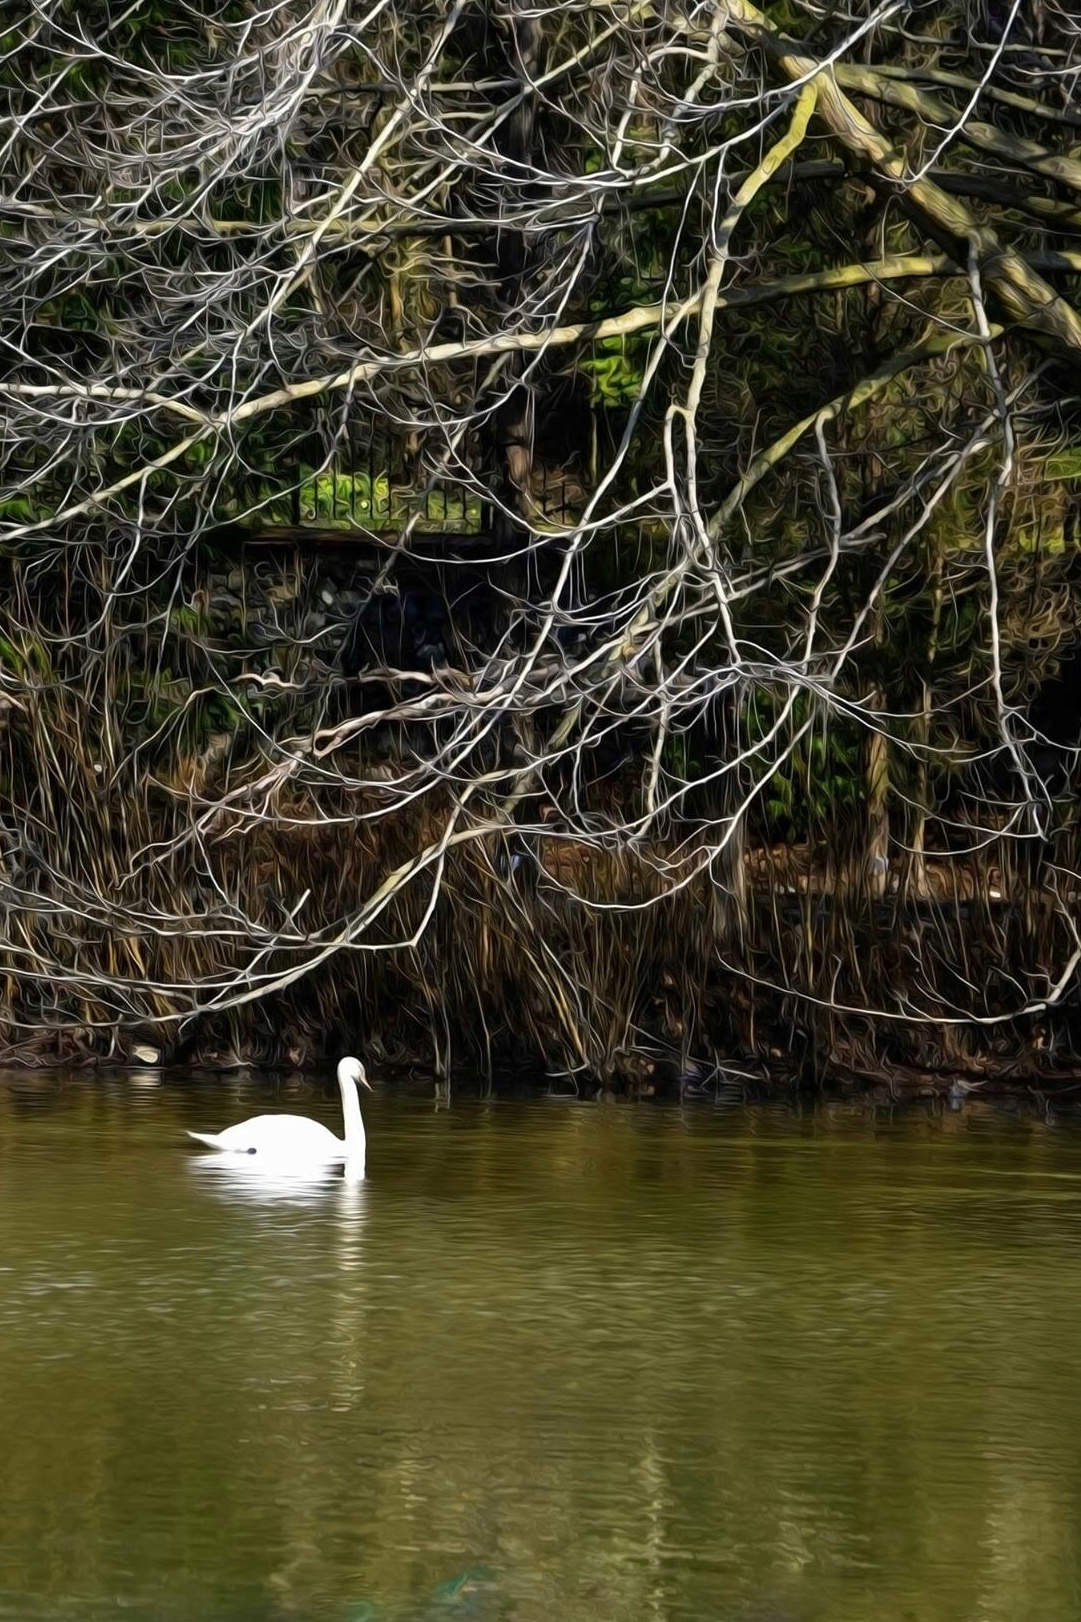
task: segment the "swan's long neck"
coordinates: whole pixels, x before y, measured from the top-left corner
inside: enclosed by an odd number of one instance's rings
[[[339,1073],[338,1078],[341,1092],[344,1124],[344,1143],[348,1160],[363,1163],[366,1150],[366,1135],[361,1112],[357,1082]]]

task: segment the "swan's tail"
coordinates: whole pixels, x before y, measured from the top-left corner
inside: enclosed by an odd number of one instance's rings
[[[187,1134],[190,1138],[194,1139],[213,1149],[224,1150],[226,1146],[218,1134],[197,1132],[188,1130]]]

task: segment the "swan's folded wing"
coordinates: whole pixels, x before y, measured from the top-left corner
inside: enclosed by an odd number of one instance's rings
[[[298,1115],[281,1114],[259,1116],[230,1127],[217,1134],[189,1132],[190,1136],[212,1148],[225,1153],[256,1155],[281,1163],[331,1163],[345,1160],[345,1145],[323,1125]]]

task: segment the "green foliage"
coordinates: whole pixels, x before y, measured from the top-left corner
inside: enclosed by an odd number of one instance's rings
[[[861,761],[862,734],[858,727],[819,706],[813,725],[797,740],[796,735],[819,702],[814,696],[803,692],[797,696],[776,740],[765,745],[764,759],[791,745],[781,765],[770,775],[764,786],[762,805],[773,836],[806,841],[834,822],[849,820],[857,811],[863,796]],[[785,703],[782,696],[764,687],[755,687],[744,706],[743,721],[748,747],[764,742],[776,724]]]
[[[191,604],[181,604],[172,608],[169,613],[169,628],[178,638],[183,640],[190,636],[202,636],[206,629],[206,615]]]
[[[0,667],[30,685],[50,680],[54,674],[53,662],[47,643],[27,632],[20,632],[17,640],[13,637],[0,636]]]
[[[638,220],[634,244],[634,268],[608,277],[595,292],[588,307],[591,317],[600,320],[655,301],[662,284],[668,244],[665,239],[670,232],[670,221],[665,214],[645,210]],[[652,339],[646,331],[594,340],[589,353],[579,358],[578,369],[589,382],[591,406],[602,409],[614,409],[632,404],[640,395]]]
[[[1081,447],[1071,447],[1054,453],[1047,457],[1043,465],[1043,472],[1046,479],[1057,481],[1071,481],[1081,479]]]
[[[300,488],[299,509],[301,522],[323,527],[339,527],[347,529],[358,523],[377,530],[391,527],[392,505],[389,477],[384,473],[371,477],[368,473],[348,474],[328,471],[302,483]]]
[[[247,486],[226,497],[221,506],[223,516],[245,518],[256,514],[261,525],[289,525],[298,517],[301,524],[317,529],[388,531],[402,528],[421,508],[417,521],[419,529],[475,534],[481,526],[482,512],[480,498],[453,490],[434,489],[419,496],[392,483],[388,473],[347,473],[330,468],[318,473],[299,469],[300,484],[295,499],[289,489],[266,478],[248,482]]]
[[[0,635],[0,667],[8,674],[23,680],[26,674],[27,664],[21,651],[6,637]]]
[[[43,521],[50,516],[50,509],[44,501],[36,498],[34,493],[23,491],[18,494],[0,498],[0,521],[5,521],[16,525]]]
[[[595,343],[593,355],[580,362],[581,370],[590,382],[590,404],[595,407],[609,409],[632,404],[640,392],[644,376],[644,367],[641,354],[637,356],[628,353],[628,340],[623,338],[609,338]]]

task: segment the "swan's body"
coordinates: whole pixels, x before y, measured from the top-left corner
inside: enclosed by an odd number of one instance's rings
[[[363,1175],[366,1149],[366,1136],[360,1109],[358,1084],[370,1087],[360,1060],[345,1057],[338,1065],[337,1077],[341,1091],[345,1138],[339,1139],[320,1123],[292,1114],[260,1115],[216,1133],[188,1132],[189,1136],[211,1148],[229,1155],[257,1156],[277,1167],[326,1165],[344,1163],[353,1176]]]

